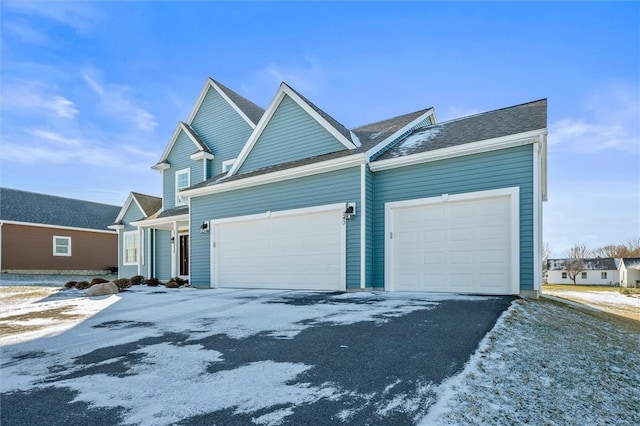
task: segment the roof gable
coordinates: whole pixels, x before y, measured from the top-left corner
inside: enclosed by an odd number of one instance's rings
[[[133,204],[145,218],[157,213],[162,207],[162,199],[159,197],[152,196],[134,192],[131,191],[114,222],[118,226]]]
[[[254,170],[257,168],[347,149],[355,149],[359,144],[358,137],[284,83],[282,83],[272,101],[245,145],[228,175]],[[284,155],[278,158],[276,152],[269,153],[277,156],[265,161],[255,161],[262,151],[272,149],[280,152]],[[279,127],[286,128],[276,141],[269,132],[277,132]],[[254,157],[249,164],[244,166],[250,157]],[[304,143],[305,137],[308,143]],[[263,145],[269,145],[268,149]],[[273,146],[277,143],[278,147]]]
[[[153,169],[160,170],[167,167],[163,167],[170,154],[181,134],[185,134],[194,145],[197,153],[210,153],[210,151],[206,144],[202,141],[193,128],[188,124],[181,121],[177,125],[173,134],[160,159],[156,165],[152,166]]]
[[[249,125],[253,130],[265,111],[262,108],[225,86],[211,78],[208,78],[192,111],[189,116],[187,123],[191,124],[203,103],[210,89],[212,89],[218,92],[221,96]]]
[[[0,220],[7,221],[76,228],[108,231],[108,226],[112,224],[120,209],[119,206],[110,205],[87,201],[5,188],[0,188]]]

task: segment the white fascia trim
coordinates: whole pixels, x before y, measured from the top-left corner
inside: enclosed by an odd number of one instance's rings
[[[354,154],[348,156],[284,170],[246,178],[210,186],[181,191],[181,194],[187,197],[193,197],[213,194],[277,182],[288,180],[330,172],[360,165],[364,163],[365,159],[364,154]]]
[[[108,228],[114,230],[119,231],[117,230],[124,229],[124,225],[109,225]]]
[[[256,126],[246,115],[226,94],[209,76],[206,81],[198,99],[187,120],[187,122],[190,126],[202,104],[208,92],[209,88],[214,88],[218,93],[236,112],[242,119],[246,121],[253,130]]]
[[[174,222],[189,222],[189,214],[187,214],[172,216],[161,218],[149,219],[145,219],[138,221],[130,223],[131,225],[144,228],[151,228],[155,227],[159,225],[173,225]]]
[[[370,162],[370,168],[374,172],[402,167],[468,155],[493,151],[513,147],[530,144],[537,142],[542,134],[543,130],[537,130],[475,142],[405,156]]]
[[[153,166],[151,166],[152,169],[157,171],[161,173],[171,167],[169,163],[164,162],[160,162]]]
[[[134,193],[130,193],[128,197],[114,222],[118,222],[123,219],[126,212],[130,206],[131,202],[135,201],[136,205],[138,208],[142,213],[142,214],[147,215],[147,214],[142,208],[138,201],[133,194]]]
[[[151,167],[158,170],[162,167],[163,170],[169,167],[162,166],[163,163],[167,158],[179,136],[180,132],[184,132],[193,143],[199,151],[203,149],[199,142],[195,139],[191,133],[185,126],[183,122],[179,122],[176,128],[157,165]]]
[[[370,149],[366,152],[366,156],[368,160],[375,154],[377,153],[404,133],[422,121],[430,115],[434,115],[434,108],[429,108],[429,109],[406,125]]]
[[[394,291],[393,278],[395,274],[393,262],[394,254],[394,242],[390,234],[394,231],[394,208],[421,206],[448,202],[471,201],[501,197],[510,197],[510,212],[511,220],[510,224],[511,272],[511,294],[520,294],[520,210],[519,206],[520,200],[520,187],[508,187],[498,189],[456,194],[444,194],[440,196],[391,202],[385,203],[385,290]]]
[[[333,203],[335,204],[324,205],[302,208],[277,211],[267,211],[262,213],[217,219],[210,220],[211,225],[215,225],[260,220],[270,218],[274,218],[292,216],[334,211],[338,210],[341,214],[346,208],[346,203]]]
[[[285,84],[282,82],[279,88],[271,102],[239,154],[237,160],[229,171],[228,176],[235,175],[245,161],[277,109],[283,100],[285,96],[288,96],[306,112],[346,147],[350,149],[357,148],[354,144],[347,139],[325,120],[312,108]]]
[[[3,220],[1,224],[14,225],[25,226],[46,228],[67,230],[100,233],[111,234],[115,235],[116,232],[108,230],[98,230],[94,229],[73,227],[34,223],[8,220]],[[108,226],[111,230],[110,226]]]
[[[208,152],[202,151],[197,152],[197,153],[190,155],[190,159],[195,161],[200,160],[212,160],[216,157],[214,155]]]

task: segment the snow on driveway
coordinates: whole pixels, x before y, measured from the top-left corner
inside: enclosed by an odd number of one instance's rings
[[[61,292],[24,305],[3,303],[0,318],[34,310],[33,305],[73,306],[74,312],[82,312],[62,334],[55,321],[40,331],[39,338],[23,334],[0,342],[2,353],[3,424],[29,424],[34,418],[6,417],[8,409],[46,415],[50,424],[64,424],[75,413],[80,420],[90,414],[101,424],[180,425],[195,424],[412,424],[434,425],[535,424],[564,425],[605,424],[640,425],[640,325],[635,329],[551,302],[518,300],[511,305],[465,365],[447,363],[447,347],[437,357],[419,356],[427,346],[419,346],[411,359],[392,358],[395,347],[362,346],[362,336],[393,333],[409,333],[400,341],[417,344],[416,332],[428,337],[430,329],[454,326],[471,329],[477,320],[464,310],[459,324],[435,323],[426,313],[447,311],[458,303],[492,303],[492,298],[446,294],[368,293],[339,294],[283,291],[222,289],[213,291],[135,287],[132,291],[102,298],[81,299],[78,292]],[[443,382],[395,372],[411,367],[441,371]],[[307,361],[325,350],[324,368]],[[273,350],[268,359],[253,358],[246,353]],[[336,363],[335,350],[350,354]],[[58,401],[57,406],[42,405],[46,400]],[[319,332],[326,324],[342,325]],[[447,339],[430,344],[447,345]],[[21,410],[20,404],[29,404],[29,410]],[[361,368],[352,378],[348,372]],[[383,328],[397,322],[396,328]],[[381,357],[382,364],[371,364]]]
[[[137,286],[122,294],[92,298],[79,297],[82,292],[64,290],[25,304],[4,302],[0,322],[9,318],[27,318],[35,312],[68,308],[77,315],[43,322],[40,318],[38,335],[23,333],[3,337],[2,391],[4,407],[12,407],[11,412],[29,412],[19,406],[49,400],[67,400],[65,407],[50,408],[62,413],[75,407],[102,417],[101,423],[151,425],[220,423],[259,424],[306,423],[323,410],[324,425],[341,420],[348,424],[373,414],[380,419],[419,419],[433,401],[435,384],[420,377],[421,364],[404,358],[396,359],[383,330],[393,330],[395,338],[419,349],[431,344],[423,338],[413,342],[401,334],[411,329],[396,322],[404,321],[421,328],[428,319],[411,320],[411,314],[441,309],[451,303],[471,303],[483,317],[472,340],[465,335],[462,342],[449,342],[456,348],[467,345],[459,362],[454,357],[430,362],[447,368],[436,368],[437,383],[459,370],[482,337],[511,299],[446,294],[374,293],[334,293],[223,289],[207,291],[186,288],[177,290]],[[16,418],[3,409],[3,424],[27,424],[36,416]],[[460,317],[471,315],[464,305],[457,309]],[[358,368],[364,372],[375,369],[368,377],[354,373]],[[492,303],[495,314],[485,314]],[[446,339],[448,330],[437,330]],[[56,416],[49,417],[50,424],[56,424]]]

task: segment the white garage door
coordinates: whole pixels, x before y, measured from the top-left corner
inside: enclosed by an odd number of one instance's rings
[[[386,259],[386,279],[391,290],[406,291],[432,291],[491,294],[518,294],[519,271],[518,188],[505,189],[392,203],[386,205],[387,222]]]
[[[345,204],[337,204],[328,206],[269,213],[212,221],[213,244],[212,251],[212,281],[216,287],[328,290],[344,290],[346,279],[345,269],[346,261],[346,234],[342,219]]]

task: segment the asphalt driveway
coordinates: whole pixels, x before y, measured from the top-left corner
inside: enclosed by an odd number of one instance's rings
[[[254,424],[413,424],[423,418],[437,398],[437,388],[445,379],[460,372],[480,341],[515,298],[408,293],[331,293],[249,290],[161,290],[139,287],[119,295],[99,313],[59,335],[3,347],[1,425],[46,424],[50,425],[117,424],[241,425]]]

